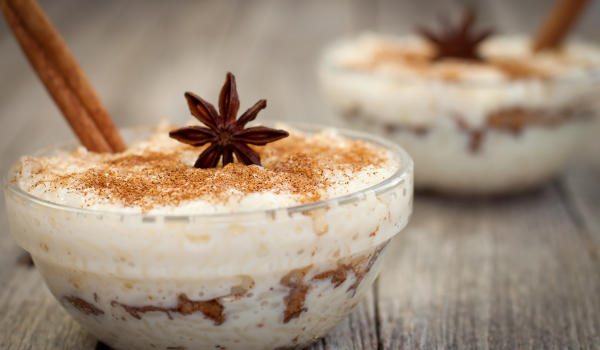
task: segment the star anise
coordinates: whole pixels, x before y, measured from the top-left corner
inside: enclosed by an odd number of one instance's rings
[[[479,45],[493,33],[491,29],[476,32],[472,29],[476,19],[475,11],[468,9],[464,15],[461,23],[455,26],[445,17],[441,17],[442,31],[437,34],[426,28],[420,26],[419,32],[437,48],[436,55],[431,59],[435,61],[447,58],[456,58],[465,60],[480,61],[484,61],[478,51]]]
[[[187,144],[194,146],[200,146],[210,143],[210,146],[201,153],[194,166],[198,168],[207,168],[216,167],[222,157],[224,166],[233,162],[234,152],[238,161],[246,165],[254,164],[261,165],[259,154],[247,145],[265,145],[289,136],[288,132],[261,126],[245,128],[246,124],[255,119],[258,113],[266,107],[266,100],[260,100],[243,114],[240,118],[236,120],[239,107],[239,100],[236,85],[235,78],[231,73],[227,73],[226,80],[219,97],[219,108],[220,114],[217,113],[215,107],[198,96],[190,92],[186,92],[185,94],[191,114],[208,127],[192,126],[185,127],[170,132],[170,137]]]

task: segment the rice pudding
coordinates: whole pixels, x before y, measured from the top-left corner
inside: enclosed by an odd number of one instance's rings
[[[463,194],[499,194],[522,190],[541,183],[557,174],[580,145],[595,118],[598,105],[596,96],[600,90],[600,48],[573,40],[558,51],[533,53],[529,38],[522,36],[496,36],[485,40],[480,47],[481,62],[449,58],[434,60],[435,50],[430,42],[418,36],[395,37],[372,34],[364,34],[354,39],[342,40],[325,49],[319,69],[319,77],[322,93],[353,127],[385,135],[404,146],[417,163],[417,188]]]
[[[262,159],[262,166],[234,163],[212,169],[197,169],[192,166],[199,150],[168,138],[169,124],[162,124],[144,140],[131,143],[127,151],[115,154],[95,154],[82,148],[64,147],[47,150],[36,157],[24,157],[4,179],[10,230],[19,245],[30,252],[37,267],[53,295],[85,329],[114,349],[186,348],[257,349],[301,349],[322,336],[346,316],[371,285],[379,271],[390,239],[408,223],[412,208],[412,161],[402,149],[380,138],[355,132],[306,126],[291,130],[290,137],[262,147],[255,147]]]

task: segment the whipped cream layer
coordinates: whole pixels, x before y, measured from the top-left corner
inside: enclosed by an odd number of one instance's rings
[[[290,137],[267,146],[254,148],[260,153],[263,166],[247,166],[237,163],[211,169],[198,169],[193,167],[195,160],[205,147],[192,147],[169,138],[168,131],[172,128],[166,123],[161,123],[149,138],[132,144],[127,151],[117,154],[104,154],[90,153],[81,147],[72,152],[63,152],[51,157],[24,157],[14,179],[20,188],[43,200],[72,207],[106,211],[163,214],[195,214],[228,213],[284,208],[331,198],[359,191],[380,183],[398,170],[398,160],[388,151],[362,141],[354,141],[338,135],[334,128],[310,135],[282,126],[290,132]]]
[[[361,115],[370,119],[416,128],[428,127],[435,124],[454,123],[457,119],[467,128],[479,128],[485,126],[490,115],[507,110],[521,109],[537,111],[551,110],[550,117],[554,116],[555,112],[564,113],[574,108],[587,108],[593,101],[593,87],[597,92],[600,73],[600,49],[596,46],[571,41],[560,50],[537,53],[532,52],[530,39],[523,36],[497,36],[486,40],[479,49],[485,62],[445,59],[433,62],[434,47],[418,36],[393,37],[370,34],[365,34],[354,39],[343,40],[335,43],[325,50],[319,70],[321,88],[326,98],[348,116]]]

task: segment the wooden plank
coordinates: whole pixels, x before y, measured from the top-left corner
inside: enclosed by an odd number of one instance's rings
[[[0,349],[94,349],[97,341],[87,333],[82,331],[78,325],[64,311],[47,289],[35,268],[18,267],[14,276],[4,284],[0,292]]]
[[[578,230],[555,188],[550,185],[537,192],[496,201],[472,201],[422,196],[415,197],[415,213],[411,222],[392,244],[390,254],[379,280],[378,306],[380,337],[383,349],[448,348],[514,349],[519,348],[597,348],[600,344],[600,280],[597,267],[588,252],[587,242],[581,240]]]
[[[331,350],[338,349],[372,350],[376,350],[378,346],[378,339],[376,327],[375,308],[375,295],[372,288],[364,298],[353,310],[351,314],[329,333],[324,338],[322,342],[314,345],[310,350],[316,350],[320,347]]]
[[[558,188],[565,201],[568,203],[570,212],[580,228],[582,239],[590,241],[590,252],[595,258],[600,268],[600,232],[600,160],[597,156],[600,152],[589,152],[586,160],[583,156],[566,170],[564,175],[557,183]],[[596,138],[596,145],[600,144]]]

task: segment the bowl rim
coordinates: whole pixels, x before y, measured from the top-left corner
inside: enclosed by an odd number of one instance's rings
[[[129,218],[149,219],[153,222],[157,219],[163,219],[177,221],[182,220],[187,221],[195,219],[211,219],[228,221],[232,219],[239,220],[245,217],[249,218],[261,214],[271,217],[282,211],[287,211],[288,215],[339,206],[347,205],[358,201],[369,193],[374,192],[377,196],[404,183],[406,178],[413,172],[413,160],[405,150],[397,144],[381,136],[373,134],[340,127],[313,123],[294,122],[270,120],[266,120],[258,124],[269,126],[276,126],[281,124],[288,125],[303,132],[313,133],[327,129],[334,129],[340,135],[351,139],[367,141],[392,152],[400,161],[399,167],[393,175],[379,183],[362,190],[338,196],[315,202],[279,208],[212,214],[208,213],[188,214],[171,214],[137,213],[106,210],[98,210],[72,207],[47,201],[32,195],[19,187],[12,179],[18,166],[22,162],[15,162],[4,175],[4,183],[5,189],[30,202],[50,209],[78,214],[88,215],[117,216]],[[53,150],[59,149],[80,144],[74,140],[48,146],[33,153],[33,156],[40,156]],[[128,132],[133,133],[147,132],[152,130],[156,125],[147,125],[125,128],[120,130],[124,135]]]

